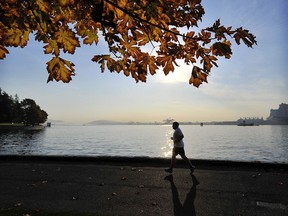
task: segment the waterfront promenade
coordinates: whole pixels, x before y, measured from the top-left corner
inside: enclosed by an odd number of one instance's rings
[[[130,216],[142,215],[149,216],[159,215],[168,216],[175,216],[194,215],[201,216],[226,215],[243,216],[268,215],[275,216],[288,215],[288,172],[287,165],[280,165],[253,163],[243,163],[208,161],[194,161],[197,168],[192,176],[189,171],[181,161],[177,161],[173,176],[164,172],[164,167],[168,166],[170,161],[166,159],[159,159],[137,158],[132,159],[118,158],[100,158],[60,157],[18,157],[0,156],[0,215],[40,216],[44,215],[99,216],[117,215]]]

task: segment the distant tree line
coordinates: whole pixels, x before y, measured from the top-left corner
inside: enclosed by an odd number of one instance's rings
[[[48,115],[46,111],[42,110],[39,105],[37,105],[35,101],[31,99],[27,98],[21,101],[20,102],[16,93],[15,97],[9,95],[4,91],[0,88],[0,123],[22,123],[26,125],[36,125],[42,123],[44,123],[47,119]]]

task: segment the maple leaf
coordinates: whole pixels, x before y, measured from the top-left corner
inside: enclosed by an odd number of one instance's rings
[[[229,59],[232,54],[231,45],[232,44],[228,41],[223,41],[225,42],[217,42],[212,45],[211,49],[213,54],[219,56],[224,56]]]
[[[208,83],[207,78],[208,74],[206,73],[200,68],[196,66],[194,66],[192,70],[191,76],[189,80],[189,84],[194,84],[192,85],[198,88],[202,83],[203,82],[204,82]]]
[[[119,66],[121,65],[117,65],[116,61],[113,59],[112,59],[110,55],[96,55],[92,58],[92,62],[93,61],[97,63],[101,64],[101,72],[104,72],[105,68],[105,63],[106,61],[106,65],[108,69],[112,72],[115,70],[116,70],[116,64],[118,68],[117,69],[117,73],[119,69]]]
[[[120,8],[124,8],[125,8],[128,3],[128,0],[117,0],[117,5],[120,7],[118,8],[115,8],[115,14],[117,18],[118,16],[118,19],[122,19],[125,15],[124,11],[119,9]]]
[[[170,73],[168,72],[172,72],[174,71],[173,60],[173,56],[169,55],[170,56],[165,56],[161,55],[163,56],[158,56],[157,59],[157,63],[159,63],[159,65],[163,67],[164,74],[167,75]]]
[[[29,35],[30,31],[21,31],[20,29],[14,28],[16,29],[9,29],[5,35],[6,37],[5,41],[7,45],[16,47],[19,46],[22,48],[26,46],[28,42],[29,38]]]
[[[75,75],[74,71],[75,71],[73,67],[75,65],[71,62],[58,57],[53,57],[50,61],[46,63],[47,65],[47,70],[49,74],[48,78],[47,83],[54,80],[58,81],[62,80],[61,81],[65,83],[68,83],[73,79],[70,77]]]
[[[249,47],[252,47],[252,45],[257,44],[256,38],[253,34],[249,33],[249,31],[244,29],[241,27],[242,28],[237,28],[236,30],[236,34],[234,36],[235,40],[238,45],[240,44],[240,39],[244,41],[243,42]]]
[[[158,13],[157,2],[155,1],[151,1],[148,5],[146,9],[146,10],[145,14],[147,18],[147,20],[150,20],[152,18],[157,17]]]
[[[60,55],[60,51],[58,45],[57,46],[57,41],[53,40],[49,40],[47,45],[44,46],[44,53],[47,54],[53,53],[55,56],[59,56]]]
[[[75,2],[75,0],[58,0],[59,4],[62,6],[66,6],[70,4],[73,5]]]
[[[149,35],[146,34],[142,32],[137,31],[135,32],[136,34],[136,40],[138,41],[138,45],[141,46],[145,45],[146,44],[150,41],[150,39]]]
[[[117,73],[121,73],[119,72],[125,68],[125,64],[123,60],[120,60],[116,62],[115,69]]]
[[[148,56],[148,63],[149,61],[148,65],[149,71],[151,75],[153,75],[157,72],[156,71],[158,68],[156,64],[155,56]]]
[[[74,54],[76,47],[79,47],[80,45],[78,39],[75,35],[75,34],[71,29],[67,29],[67,27],[62,27],[64,28],[60,28],[55,34],[56,40],[61,46],[59,47],[63,47],[64,52],[68,52],[69,53]]]
[[[176,64],[176,59],[183,59],[186,64],[190,65],[196,63],[196,59],[203,63],[203,69],[193,67],[190,83],[198,87],[203,82],[207,82],[207,76],[213,65],[217,66],[217,55],[229,58],[232,54],[231,44],[226,38],[234,38],[237,44],[243,42],[248,48],[257,43],[254,35],[242,28],[233,29],[220,24],[220,20],[216,21],[211,28],[200,29],[197,24],[202,18],[205,12],[200,0],[155,0],[151,1],[145,0],[92,0],[86,1],[64,0],[55,0],[51,1],[43,0],[24,1],[6,0],[0,7],[1,18],[0,25],[0,58],[4,58],[9,53],[6,48],[10,46],[25,47],[29,40],[29,34],[33,32],[36,40],[44,44],[44,53],[55,55],[47,64],[47,68],[49,75],[48,82],[54,79],[58,81],[69,82],[74,74],[73,63],[60,58],[60,51],[74,55],[76,47],[80,47],[80,39],[83,44],[98,45],[98,35],[102,33],[109,51],[108,55],[96,55],[91,60],[98,63],[102,72],[106,69],[119,73],[123,71],[124,75],[131,76],[137,81],[145,82],[148,74],[154,75],[159,65],[165,74],[173,72]],[[140,48],[145,47],[149,42],[153,49],[149,54]],[[195,27],[194,31],[187,32],[184,28]],[[114,54],[114,60],[109,54]],[[158,54],[153,57],[152,52]]]
[[[10,53],[9,52],[6,48],[1,45],[0,46],[0,59],[3,59],[7,56],[5,55]]]
[[[82,43],[92,45],[94,42],[96,46],[97,45],[99,40],[98,33],[98,29],[102,28],[101,27],[101,24],[99,23],[92,22],[88,20],[85,20],[81,21],[76,23],[78,24],[74,25],[78,35],[79,35],[84,39]]]
[[[135,46],[138,43],[132,38],[134,37],[130,37],[124,36],[123,39],[120,40],[120,43],[132,57],[137,58],[137,56],[141,55],[141,51],[139,47]]]
[[[38,6],[40,10],[46,13],[49,13],[51,10],[49,2],[48,2],[44,0],[36,0],[35,2]]]
[[[98,35],[98,31],[95,29],[91,29],[93,30],[86,30],[84,34],[83,35],[84,40],[83,43],[86,44],[92,45],[93,43],[94,42],[97,46],[99,39],[97,33]]]

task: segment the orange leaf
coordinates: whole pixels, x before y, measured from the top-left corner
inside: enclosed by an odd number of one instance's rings
[[[229,41],[225,41],[223,42],[217,42],[212,45],[211,48],[213,54],[219,56],[225,56],[228,60],[231,57],[232,53],[231,47],[231,43]]]
[[[149,70],[151,75],[153,75],[157,72],[156,71],[158,68],[155,61],[155,57],[153,56],[149,56],[149,65],[148,63],[149,67]]]
[[[139,47],[140,46],[142,46],[148,43],[149,43],[150,39],[148,35],[144,33],[137,31],[136,34]]]
[[[73,79],[70,77],[75,75],[73,66],[75,65],[71,62],[58,57],[53,57],[50,61],[46,63],[47,65],[47,69],[49,74],[47,82],[52,81],[55,79],[56,81],[60,81],[60,80],[65,83],[71,82],[69,81]]]
[[[44,0],[36,0],[36,4],[37,4],[40,10],[48,14],[51,10],[49,2],[48,2]]]
[[[58,0],[59,4],[62,6],[66,6],[70,4],[74,4],[76,2],[73,0]]]
[[[169,72],[173,72],[174,71],[173,60],[174,60],[172,56],[168,55],[170,56],[159,56],[157,57],[157,61],[163,68],[163,69],[165,75],[169,74]]]
[[[194,66],[192,70],[191,76],[189,82],[189,84],[193,84],[194,86],[198,88],[202,83],[203,82],[204,82],[208,83],[207,78],[208,74],[203,72],[204,71],[200,68],[196,66]]]

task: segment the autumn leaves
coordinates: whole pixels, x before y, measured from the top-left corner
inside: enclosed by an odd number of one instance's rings
[[[197,23],[201,21],[204,14],[204,9],[201,4],[201,0],[139,0],[135,1],[123,0],[95,0],[87,1],[65,0],[54,0],[50,1],[44,0],[22,1],[8,0],[0,3],[1,18],[0,23],[0,58],[4,59],[8,53],[7,47],[25,47],[28,42],[30,33],[34,34],[36,40],[44,43],[44,53],[53,55],[52,59],[47,62],[48,82],[53,80],[67,82],[71,82],[71,77],[75,75],[74,64],[60,57],[61,52],[72,54],[83,44],[98,45],[99,37],[103,36],[104,40],[110,52],[104,55],[97,54],[91,59],[100,65],[101,71],[104,72],[106,68],[112,72],[122,73],[126,76],[130,76],[137,81],[146,82],[147,76],[155,74],[161,68],[166,75],[174,71],[177,65],[176,61],[182,59],[187,64],[192,66],[192,73],[189,83],[197,87],[203,82],[207,82],[207,78],[213,66],[217,66],[217,56],[228,58],[232,55],[231,44],[227,37],[234,39],[238,45],[242,41],[250,48],[256,43],[255,36],[249,33],[249,31],[241,28],[234,30],[230,27],[226,28],[220,24],[220,20],[216,21],[212,27],[198,30]],[[143,51],[143,47],[151,49],[150,53]]]

